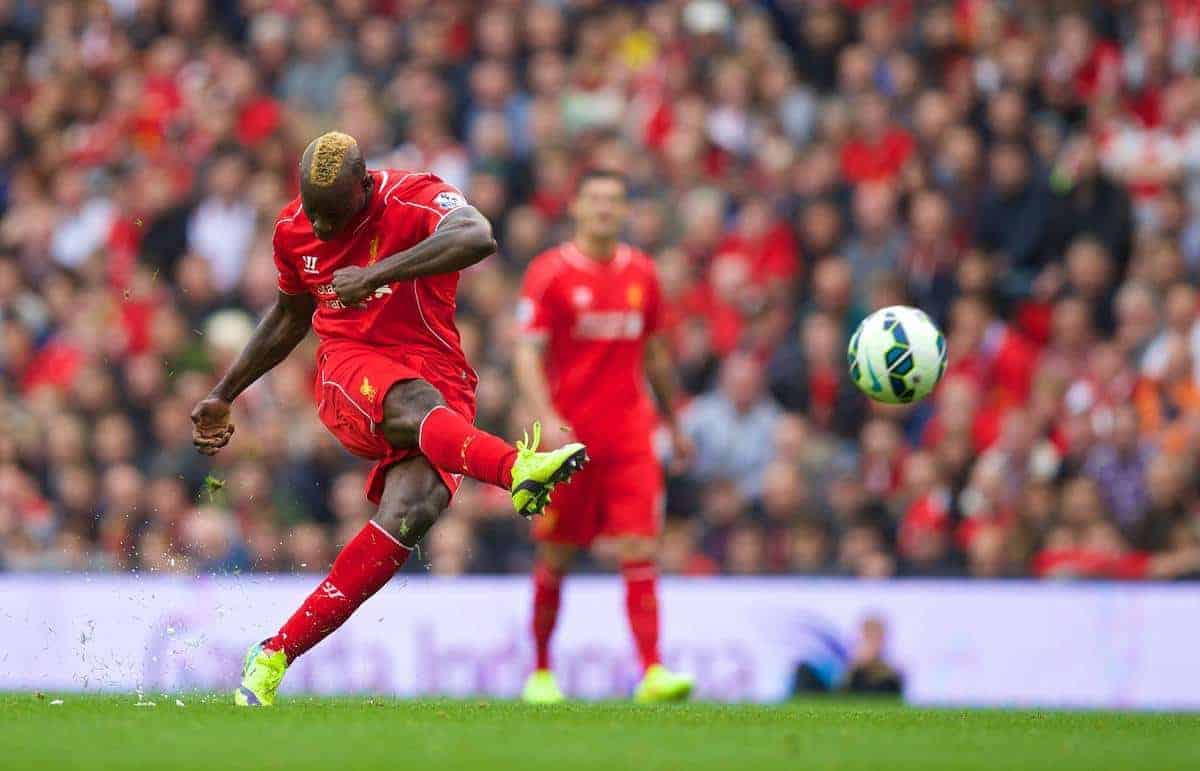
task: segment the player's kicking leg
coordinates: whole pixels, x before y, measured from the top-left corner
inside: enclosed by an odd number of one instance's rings
[[[426,381],[414,379],[394,383],[385,396],[380,428],[389,445],[398,449],[419,448],[424,456],[405,460],[388,470],[377,514],[339,554],[330,573],[275,636],[252,647],[245,660],[242,683],[234,695],[236,703],[246,705],[271,705],[287,665],[341,625],[363,602],[381,588],[404,563],[410,551],[449,502],[449,492],[434,466],[450,474],[461,474],[510,489],[516,511],[527,516],[542,512],[555,485],[566,481],[588,460],[583,445],[571,444],[550,452],[537,452],[540,428],[535,425],[533,441],[512,446],[472,425],[465,417],[446,406],[441,393]]]
[[[416,446],[438,468],[453,474],[460,474],[510,490],[514,506],[519,515],[530,516],[540,513],[549,501],[551,492],[555,485],[566,481],[586,463],[588,458],[584,444],[572,443],[551,451],[537,452],[541,431],[539,423],[533,424],[533,440],[518,441],[514,447],[498,437],[478,429],[471,421],[447,405],[440,392],[424,380],[411,380],[395,384],[385,397],[382,430],[390,445],[400,448]]]
[[[414,456],[389,468],[377,514],[339,553],[328,575],[274,636],[252,647],[246,657],[241,684],[235,693],[235,703],[246,706],[271,706],[284,673],[289,664],[341,626],[359,606],[380,589],[405,563],[412,549],[422,538],[449,503],[450,494],[441,477],[424,457]]]
[[[535,645],[535,668],[526,681],[521,697],[526,703],[541,704],[561,703],[565,698],[551,669],[549,652],[550,642],[556,623],[560,605],[562,581],[577,550],[575,545],[540,541],[537,547],[537,560],[533,573],[533,607],[531,627]]]
[[[690,676],[670,671],[662,665],[659,650],[659,620],[657,590],[657,568],[653,558],[656,540],[648,537],[627,536],[620,539],[618,546],[621,562],[620,570],[625,587],[626,611],[630,630],[645,674],[634,691],[634,701],[641,703],[654,703],[686,700],[690,696],[694,682]]]

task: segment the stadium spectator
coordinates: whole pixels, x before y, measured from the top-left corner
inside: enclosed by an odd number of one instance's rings
[[[875,617],[864,619],[860,628],[859,638],[852,653],[845,679],[844,688],[851,693],[893,694],[898,695],[903,691],[903,675],[886,660],[886,625],[882,619]]]
[[[210,264],[208,268],[217,292],[228,293],[239,283],[254,235],[256,220],[254,208],[246,196],[248,173],[244,159],[239,153],[229,152],[215,158],[207,174],[208,195],[202,199],[192,213],[188,225],[188,249]]]
[[[702,483],[719,476],[735,479],[742,494],[752,499],[760,492],[762,475],[773,453],[773,432],[779,409],[765,392],[761,365],[749,355],[738,353],[727,357],[723,363],[717,389],[696,399],[682,418],[683,428],[695,444],[695,457],[691,471],[694,478]]]

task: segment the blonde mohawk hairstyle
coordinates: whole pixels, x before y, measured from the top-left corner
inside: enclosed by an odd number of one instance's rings
[[[313,152],[308,173],[308,181],[319,187],[327,187],[331,185],[337,180],[345,157],[348,150],[356,145],[356,140],[348,134],[332,131],[324,134],[317,138]]]

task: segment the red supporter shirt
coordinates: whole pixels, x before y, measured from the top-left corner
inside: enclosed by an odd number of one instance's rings
[[[522,331],[546,339],[544,365],[554,406],[596,460],[638,453],[652,453],[651,436],[658,420],[645,378],[643,356],[647,339],[659,330],[662,304],[657,271],[650,257],[622,243],[610,263],[597,262],[583,255],[574,244],[569,242],[541,254],[531,263],[523,285],[519,315]]]
[[[273,235],[274,258],[279,274],[278,288],[286,294],[310,294],[318,301],[312,325],[323,345],[350,341],[401,354],[437,359],[461,372],[464,379],[475,378],[465,359],[454,320],[458,272],[425,276],[380,287],[361,307],[347,307],[338,300],[331,283],[334,271],[345,266],[366,266],[415,245],[432,234],[450,211],[467,204],[461,193],[432,174],[387,169],[369,172],[376,185],[368,206],[346,227],[346,232],[330,242],[316,239],[298,196],[283,208]]]
[[[841,156],[842,171],[847,180],[853,183],[891,179],[898,175],[915,148],[915,143],[910,135],[900,129],[891,129],[876,144],[863,139],[853,139],[847,142],[842,149]]]

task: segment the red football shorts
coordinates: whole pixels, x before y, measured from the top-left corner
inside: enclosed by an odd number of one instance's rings
[[[402,460],[421,454],[418,449],[396,449],[387,442],[381,428],[384,396],[395,383],[415,379],[426,380],[441,393],[449,407],[473,422],[475,413],[475,397],[472,385],[457,368],[434,359],[415,355],[386,353],[375,347],[354,343],[322,343],[318,350],[318,370],[315,384],[318,414],[322,422],[350,453],[376,462],[367,477],[366,498],[378,505],[383,490],[388,469]],[[462,476],[435,468],[452,495],[457,491]]]
[[[554,488],[551,503],[540,516],[534,518],[533,533],[536,540],[587,547],[597,538],[628,536],[656,537],[661,529],[664,501],[664,484],[660,465],[652,455],[623,461],[607,460],[590,462],[567,483]]]

